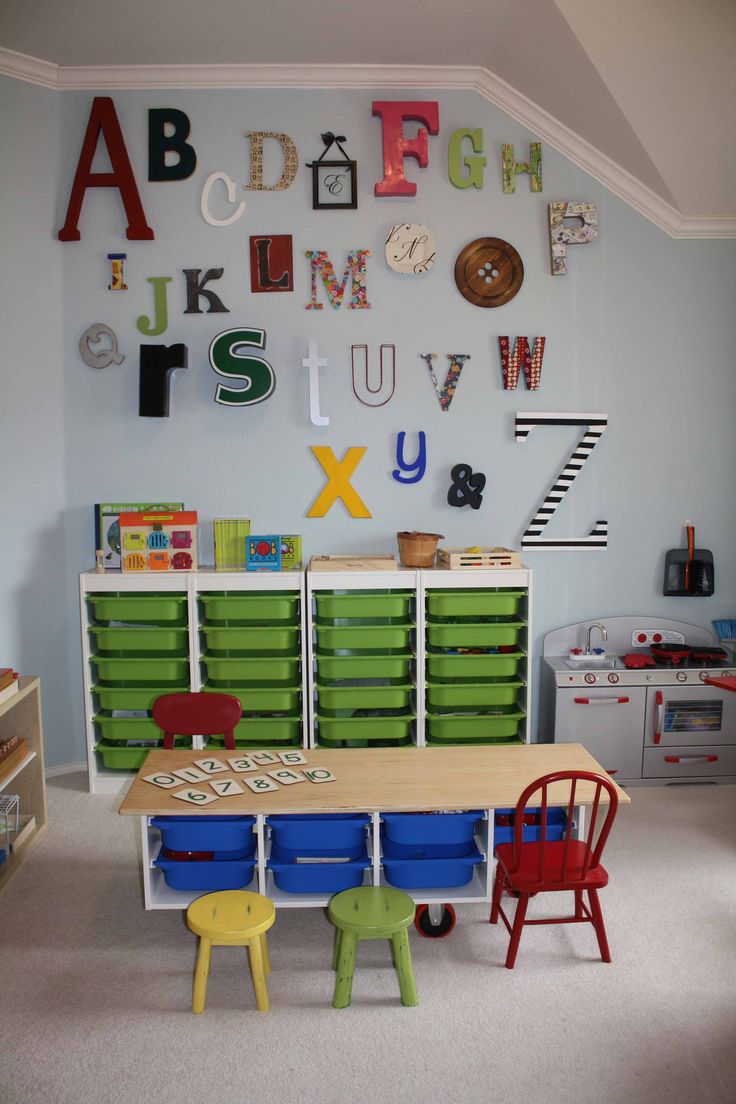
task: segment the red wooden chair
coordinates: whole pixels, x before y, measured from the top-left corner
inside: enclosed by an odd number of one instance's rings
[[[235,750],[234,728],[242,718],[241,702],[228,694],[183,692],[164,695],[154,701],[152,711],[154,721],[164,732],[163,748],[173,750],[175,735],[224,735],[226,749]]]
[[[514,966],[523,925],[590,922],[595,929],[603,962],[610,962],[611,958],[597,892],[608,883],[608,874],[599,861],[619,805],[615,786],[608,777],[583,771],[549,773],[530,784],[520,796],[515,810],[513,843],[499,844],[495,850],[497,861],[489,923],[495,924],[500,914],[511,936],[505,966],[511,970]],[[573,891],[575,900],[575,915],[558,918],[526,920],[526,913],[530,897],[549,891]],[[566,803],[567,822],[562,840],[548,840],[548,808],[563,806],[558,787],[550,803],[547,789],[560,783],[568,783],[569,798]],[[581,779],[595,785],[593,802],[586,810],[587,830],[579,840],[572,836],[577,783]],[[541,812],[541,839],[534,841],[523,841],[524,813],[530,803]],[[504,890],[518,900],[512,925],[502,907],[501,901]],[[587,891],[589,907],[583,901],[583,891]],[[608,800],[607,810],[602,797],[603,791]]]

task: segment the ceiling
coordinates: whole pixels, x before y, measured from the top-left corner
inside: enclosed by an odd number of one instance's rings
[[[116,5],[87,0],[0,0],[0,73],[60,88],[297,86],[474,88],[580,165],[674,237],[736,237],[736,0],[461,0],[224,0],[126,0]]]

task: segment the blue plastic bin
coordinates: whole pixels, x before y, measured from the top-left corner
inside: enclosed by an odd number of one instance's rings
[[[411,813],[381,814],[382,837],[390,846],[392,855],[396,857],[437,858],[457,857],[467,855],[473,851],[475,826],[483,814],[478,810],[456,813]]]
[[[372,818],[366,814],[297,814],[291,815],[276,815],[267,817],[266,822],[271,828],[274,848],[284,849],[305,857],[318,855],[341,856],[356,848],[364,848],[366,827]]]
[[[293,857],[286,857],[278,847],[272,846],[270,857],[266,867],[272,871],[276,887],[282,891],[298,894],[331,894],[363,885],[365,872],[372,863],[364,847],[360,858],[338,863],[297,863]]]
[[[501,843],[513,843],[514,837],[514,830],[515,808],[495,810],[494,823],[494,847]],[[567,812],[561,807],[549,807],[547,811],[547,823],[546,840],[551,841],[559,841],[564,837],[567,824]],[[541,840],[542,829],[541,820],[541,809],[527,809],[524,817],[530,820],[534,819],[534,823],[525,823],[523,833],[523,839],[526,843]],[[502,822],[508,819],[508,823]]]
[[[159,816],[152,819],[151,824],[161,831],[163,846],[174,851],[210,851],[243,852],[251,856],[256,850],[256,837],[253,830],[256,818],[252,816],[205,816],[196,817],[178,816]]]
[[[384,875],[386,882],[398,888],[410,889],[451,888],[465,885],[471,881],[475,865],[483,861],[484,857],[474,844],[469,854],[448,858],[411,859],[396,854],[390,841],[384,840],[382,847],[382,862]]]
[[[161,857],[164,847],[154,861],[154,865],[163,872],[165,883],[172,889],[189,891],[194,890],[208,891],[246,888],[253,880],[256,859],[244,857],[206,861],[184,862]]]

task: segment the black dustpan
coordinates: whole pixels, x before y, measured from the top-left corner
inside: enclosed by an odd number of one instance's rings
[[[686,521],[688,548],[672,549],[666,552],[663,593],[666,596],[711,596],[714,592],[714,567],[712,551],[705,549],[695,549],[694,544],[694,527]]]

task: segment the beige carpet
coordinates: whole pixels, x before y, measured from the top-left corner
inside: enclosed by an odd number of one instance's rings
[[[458,906],[458,924],[448,939],[426,941],[412,929],[411,942],[420,999],[419,1008],[402,1008],[386,944],[361,944],[351,1008],[332,1009],[331,928],[321,909],[280,909],[269,939],[274,970],[269,980],[272,1012],[256,1012],[244,952],[233,947],[214,950],[206,1013],[195,1018],[189,1010],[195,942],[178,911],[144,912],[141,903],[137,857],[137,822],[115,815],[118,799],[87,795],[81,774],[50,780],[50,828],[45,839],[0,894],[0,1101],[4,1104],[293,1104],[547,1104],[734,1104],[736,1088],[736,787],[699,786],[631,789],[632,805],[621,808],[607,854],[611,883],[601,896],[614,962],[602,965],[590,926],[527,928],[514,972],[503,969],[507,938],[503,927],[489,927],[485,906]]]

